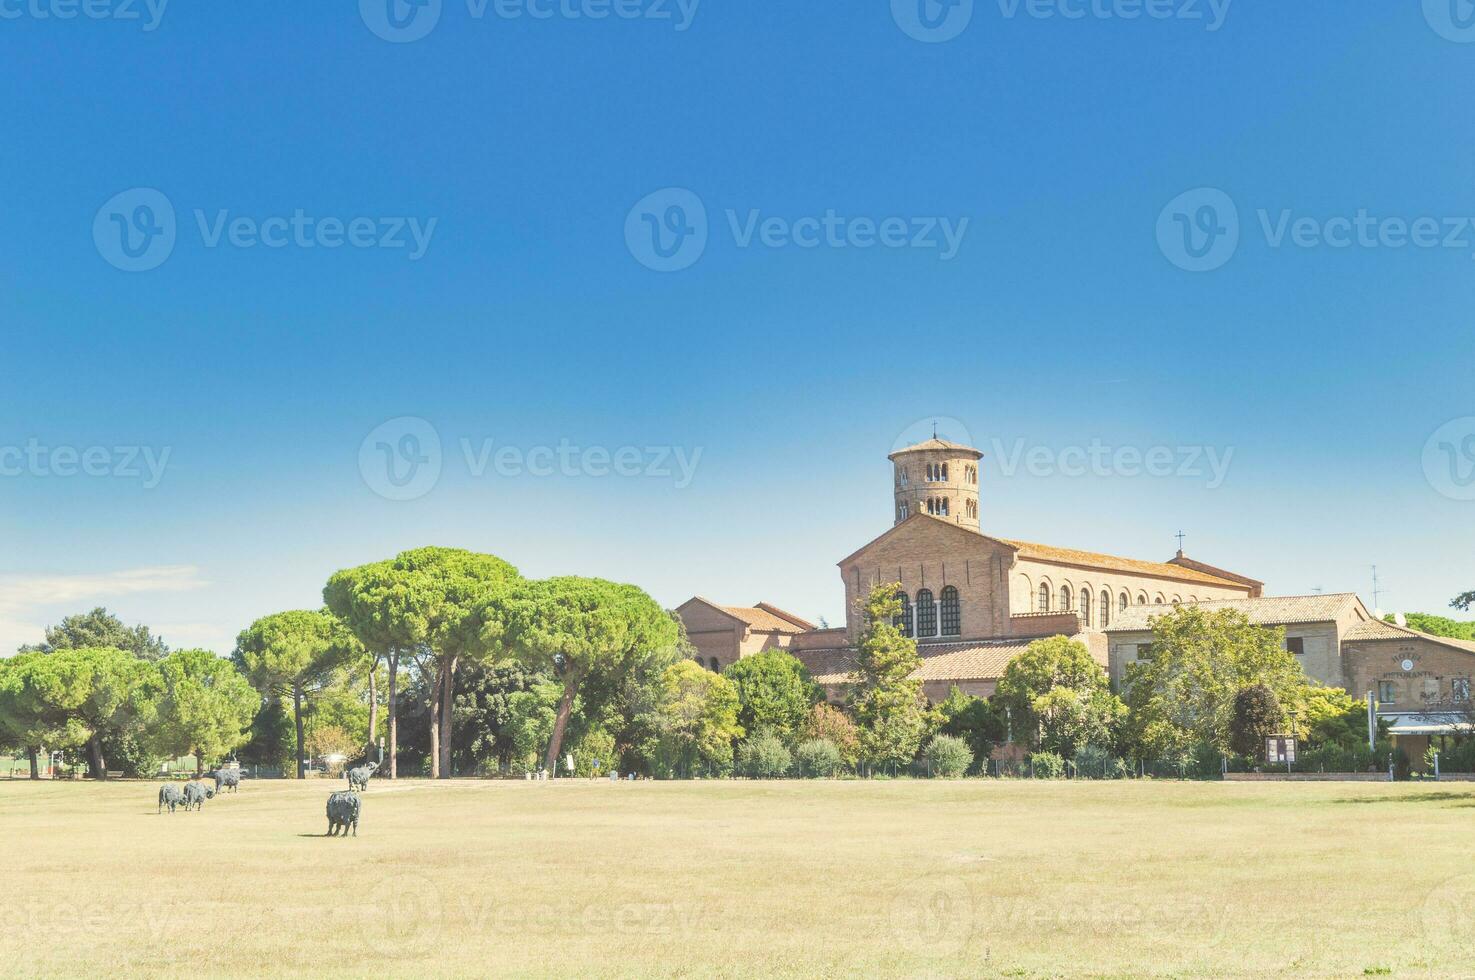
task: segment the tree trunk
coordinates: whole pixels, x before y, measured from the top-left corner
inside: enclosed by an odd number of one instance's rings
[[[301,683],[293,685],[293,695],[296,741],[296,779],[305,779],[305,768],[304,725],[302,707],[303,695]]]
[[[455,675],[458,664],[458,656],[449,656],[444,671],[443,681],[444,687],[441,700],[441,778],[448,779],[452,777],[454,688]]]
[[[444,670],[444,662],[438,664],[435,681],[429,685],[430,691],[429,705],[430,711],[430,761],[431,767],[430,778],[440,779],[440,705],[444,690],[443,674]]]
[[[563,738],[571,712],[580,677],[571,667],[565,678],[565,687],[557,712],[554,728],[547,751],[544,764],[551,777],[556,777],[556,765]]]
[[[37,747],[32,746],[27,749],[27,753],[30,769],[30,780],[39,780],[40,776],[39,771],[39,753]]]
[[[196,760],[196,778],[202,776],[204,770],[203,765],[204,760],[202,748],[197,747],[195,750]]]
[[[397,779],[397,677],[399,658],[398,648],[390,650],[389,659],[388,729],[389,753],[389,779]]]
[[[374,750],[377,740],[378,709],[376,673],[380,657],[376,653],[371,662],[368,680],[369,714],[368,729],[368,761],[374,761]]]
[[[98,780],[106,780],[107,774],[101,744],[101,736],[96,734],[88,741],[90,778]]]

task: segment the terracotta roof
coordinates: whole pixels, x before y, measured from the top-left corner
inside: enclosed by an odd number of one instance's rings
[[[815,629],[814,625],[765,603],[761,603],[752,607],[742,607],[720,606],[723,611],[741,620],[754,630],[793,633]]]
[[[1377,619],[1372,619],[1355,625],[1344,634],[1344,639],[1368,641],[1383,640],[1403,640],[1418,639],[1431,641],[1468,652],[1475,652],[1475,642],[1467,641],[1430,634]]]
[[[924,663],[911,677],[925,681],[962,681],[995,680],[1001,677],[1009,662],[1025,650],[1032,641],[1025,639],[919,644],[918,649]],[[855,652],[852,647],[818,650],[790,651],[805,664],[816,682],[823,685],[835,685],[848,683],[855,666]]]
[[[1243,613],[1252,624],[1266,626],[1336,621],[1342,617],[1353,604],[1365,610],[1355,592],[1306,596],[1272,597],[1221,600],[1206,600],[1182,605],[1209,611],[1230,609]],[[1112,624],[1106,628],[1106,632],[1148,630],[1150,618],[1172,612],[1172,604],[1130,605],[1126,610],[1112,612]]]
[[[887,459],[894,459],[900,455],[914,452],[943,450],[956,451],[972,455],[976,458],[982,458],[983,453],[971,447],[937,438],[931,438],[922,442],[897,450],[889,455]]]
[[[1197,582],[1223,587],[1244,588],[1245,583],[1219,577],[1180,565],[1126,558],[1104,554],[1007,539],[997,539],[1019,551],[1019,557],[1041,561],[1115,570],[1180,581]]]

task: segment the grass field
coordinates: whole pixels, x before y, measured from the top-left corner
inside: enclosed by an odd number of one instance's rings
[[[557,783],[379,781],[366,794],[359,838],[325,839],[324,800],[337,783],[250,782],[197,813],[156,814],[154,783],[38,784],[0,782],[0,829],[5,833],[0,970],[4,975],[195,976],[773,975],[1104,976],[1443,976],[1475,974],[1475,787],[1385,784],[1066,783],[1017,781]]]

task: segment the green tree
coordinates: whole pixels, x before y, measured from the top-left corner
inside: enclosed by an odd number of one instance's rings
[[[1006,722],[1001,712],[996,710],[987,700],[966,694],[955,685],[950,688],[948,697],[936,706],[943,720],[938,733],[963,738],[980,765],[988,759],[994,746],[1006,738]]]
[[[295,730],[296,778],[303,778],[305,770],[304,702],[335,669],[363,654],[363,648],[342,623],[329,612],[299,610],[280,613],[258,619],[238,636],[233,659],[240,671],[263,697],[290,697]]]
[[[820,738],[803,741],[797,746],[794,755],[796,767],[800,775],[809,778],[831,778],[844,771],[846,764],[839,749],[829,740]]]
[[[739,722],[749,733],[765,729],[785,741],[790,741],[803,723],[813,705],[821,700],[821,693],[804,666],[788,652],[777,649],[769,649],[739,660],[728,667],[722,674],[736,685],[739,698]]]
[[[431,778],[450,778],[452,771],[453,724],[455,679],[462,658],[482,660],[495,650],[503,627],[486,619],[503,608],[493,601],[522,581],[514,567],[496,556],[451,548],[427,547],[400,553],[392,562],[395,573],[404,578],[403,610],[411,633],[421,641],[417,651],[422,670],[431,676],[430,730]]]
[[[1230,734],[1234,698],[1239,690],[1258,683],[1270,688],[1291,721],[1296,721],[1309,681],[1294,656],[1284,649],[1284,630],[1255,627],[1243,613],[1227,609],[1210,612],[1188,605],[1149,620],[1154,633],[1150,659],[1128,664],[1124,680],[1131,727],[1137,743],[1151,754],[1181,750],[1194,743],[1210,744],[1219,752],[1231,751]]]
[[[1459,621],[1439,615],[1423,613],[1407,613],[1405,619],[1408,627],[1430,635],[1470,641],[1475,641],[1475,623]],[[1391,614],[1384,617],[1386,622],[1396,622],[1395,616]]]
[[[1281,731],[1285,720],[1278,698],[1270,688],[1262,684],[1253,684],[1235,693],[1230,729],[1230,748],[1240,755],[1258,758],[1264,754],[1268,736]]]
[[[735,685],[723,676],[705,669],[692,660],[684,660],[668,666],[663,679],[665,699],[662,707],[664,756],[667,763],[676,775],[691,775],[699,768],[710,774],[723,774],[731,768],[733,760],[733,743],[744,735],[744,730],[738,720],[739,701]]]
[[[86,748],[90,777],[106,780],[107,772],[103,748],[105,738],[145,732],[153,721],[161,686],[159,673],[153,664],[116,648],[80,648],[19,654],[8,664],[4,677],[7,693],[3,701],[12,705],[21,724],[56,732],[63,744]]]
[[[153,733],[153,743],[167,755],[176,756],[194,752],[197,761],[196,772],[202,772],[206,759],[218,760],[250,739],[250,726],[262,704],[260,696],[229,661],[205,650],[181,650],[170,653],[157,663],[164,691],[158,723]]]
[[[46,705],[26,685],[26,675],[21,669],[27,662],[28,658],[41,655],[35,651],[0,660],[0,743],[20,749],[28,757],[31,780],[40,779],[40,752],[43,747],[66,744],[67,735],[63,719],[48,710]]]
[[[515,663],[497,665],[473,662],[462,665],[455,704],[455,750],[458,766],[467,769],[504,769],[510,766],[520,751],[523,756],[514,724],[513,699],[531,690],[534,685],[547,682],[545,678]],[[550,734],[554,710],[548,712]],[[546,742],[539,742],[535,750],[540,751]]]
[[[743,775],[751,778],[764,779],[782,778],[787,775],[792,766],[792,756],[782,739],[772,732],[764,731],[745,739],[739,746],[737,752],[737,769]]]
[[[834,746],[846,768],[853,769],[859,760],[861,751],[860,731],[851,718],[842,710],[827,703],[820,703],[812,707],[801,729],[801,738],[811,741],[822,740]]]
[[[1023,735],[1030,746],[1071,758],[1078,747],[1089,744],[1110,745],[1116,738],[1116,730],[1125,715],[1125,705],[1111,693],[1107,674],[1082,643],[1061,636],[1033,641],[1006,666],[993,699],[998,706],[1007,710],[1015,735]]]
[[[1455,597],[1451,602],[1452,607],[1463,611],[1467,611],[1475,606],[1475,591],[1468,591]]]
[[[489,598],[479,612],[483,649],[507,651],[533,671],[557,677],[564,687],[543,763],[550,773],[556,772],[556,762],[580,686],[591,674],[616,672],[645,650],[673,647],[678,641],[678,631],[671,617],[637,587],[592,578],[562,577],[538,581],[524,581]]]
[[[974,762],[974,753],[966,741],[958,737],[939,733],[931,739],[926,750],[930,771],[935,776],[945,778],[956,778],[964,775]]]
[[[851,679],[850,706],[860,728],[863,755],[874,765],[905,766],[915,758],[932,719],[921,697],[921,682],[912,675],[923,665],[914,640],[906,637],[895,623],[901,612],[898,583],[876,586],[859,604],[863,625],[857,648],[857,665]]]
[[[20,647],[20,652],[51,652],[62,649],[105,648],[121,649],[145,660],[157,661],[167,654],[168,648],[161,638],[153,636],[147,626],[126,627],[118,617],[98,606],[89,612],[65,617],[59,624],[46,628],[44,644]]]

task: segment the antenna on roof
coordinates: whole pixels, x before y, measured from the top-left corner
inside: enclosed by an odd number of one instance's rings
[[[1377,567],[1375,564],[1371,566],[1372,570],[1373,590],[1374,605],[1375,609],[1381,609],[1381,604],[1380,597],[1383,591],[1380,586],[1380,581],[1378,575]]]
[[[937,420],[934,419],[933,426],[933,438],[936,439],[938,438]]]
[[[1324,590],[1322,586],[1313,587],[1313,592],[1318,595],[1322,594]]]
[[[1184,553],[1183,548],[1183,544],[1186,534],[1180,530],[1177,534],[1176,537],[1178,541],[1178,554],[1181,558]]]

